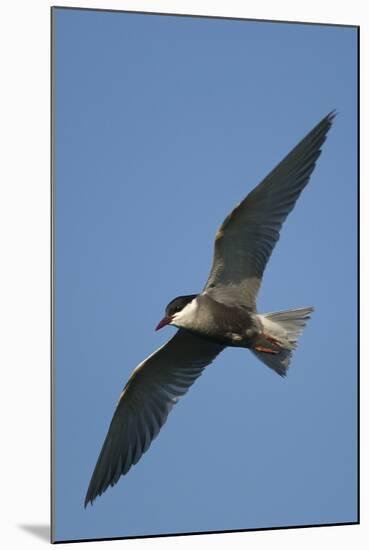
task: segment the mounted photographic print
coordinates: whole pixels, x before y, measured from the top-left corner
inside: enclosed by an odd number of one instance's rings
[[[358,27],[81,9],[52,8],[53,353],[52,372],[52,542],[80,541],[358,523],[358,332],[357,274],[358,148]]]

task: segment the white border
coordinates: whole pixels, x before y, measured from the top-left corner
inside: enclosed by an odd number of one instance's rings
[[[18,525],[47,525],[49,520],[49,244],[49,27],[51,5],[149,11],[334,23],[361,24],[361,98],[368,98],[368,40],[369,20],[365,12],[365,3],[359,0],[344,2],[329,1],[263,0],[256,2],[229,0],[146,0],[103,0],[74,1],[19,0],[2,4],[0,38],[3,57],[1,68],[1,119],[2,141],[0,218],[1,252],[1,369],[2,379],[1,414],[4,424],[1,434],[2,510],[2,525],[1,542],[5,548],[42,548],[47,543]],[[368,387],[367,354],[363,348],[361,375],[362,430],[361,437],[362,489],[361,526],[318,528],[124,541],[89,543],[93,547],[100,545],[122,545],[126,548],[208,548],[221,545],[237,549],[247,545],[252,550],[262,548],[304,549],[329,547],[362,549],[368,536],[368,412],[368,401],[363,389]],[[366,242],[367,228],[366,217],[368,169],[367,155],[362,154],[361,180],[362,242]],[[362,151],[368,151],[367,101],[362,101]],[[362,246],[362,280],[367,280],[367,254]],[[362,311],[367,303],[367,289],[362,287]],[[367,330],[367,323],[362,319],[362,335]]]

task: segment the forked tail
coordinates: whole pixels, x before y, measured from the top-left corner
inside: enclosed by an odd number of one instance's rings
[[[265,341],[269,341],[273,343],[270,352],[251,350],[256,356],[260,360],[279,374],[285,376],[291,359],[293,350],[296,348],[298,339],[304,328],[314,308],[308,307],[257,315],[262,324]]]

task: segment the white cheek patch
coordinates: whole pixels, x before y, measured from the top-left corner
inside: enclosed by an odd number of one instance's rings
[[[198,304],[196,298],[188,304],[179,312],[174,315],[170,324],[177,325],[175,326],[187,327],[185,326],[191,327],[195,321],[197,309],[198,309]]]

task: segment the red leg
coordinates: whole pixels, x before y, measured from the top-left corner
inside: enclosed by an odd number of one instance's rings
[[[254,345],[253,349],[260,352],[275,354],[278,354],[279,352],[275,350],[261,346],[257,346],[259,345],[255,346]]]
[[[278,340],[269,335],[265,334],[263,334],[264,338],[268,341],[275,345],[279,348],[281,347],[281,346]]]

